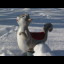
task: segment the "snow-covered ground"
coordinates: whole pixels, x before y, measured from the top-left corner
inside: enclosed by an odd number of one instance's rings
[[[22,53],[19,49],[17,43],[17,39],[16,34],[18,27],[16,20],[16,18],[17,16],[25,13],[29,13],[31,17],[33,20],[29,27],[30,31],[38,31],[36,32],[42,31],[43,27],[44,24],[50,22],[54,25],[54,28],[52,32],[50,33],[49,33],[47,42],[46,43],[43,47],[44,47],[43,50],[44,48],[43,52],[44,50],[44,55],[49,55],[50,52],[53,56],[64,56],[64,8],[0,8],[0,56],[21,56]]]

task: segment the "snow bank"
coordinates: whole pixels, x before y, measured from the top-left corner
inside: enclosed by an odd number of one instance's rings
[[[45,44],[41,44],[43,43],[36,45],[34,49],[35,53],[32,55],[37,56],[52,56],[52,54],[50,48]]]

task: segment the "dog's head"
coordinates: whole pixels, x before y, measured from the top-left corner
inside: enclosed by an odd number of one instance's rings
[[[32,20],[32,18],[31,20],[29,14],[23,14],[17,17],[17,22],[19,26],[25,26],[25,27],[29,25]]]

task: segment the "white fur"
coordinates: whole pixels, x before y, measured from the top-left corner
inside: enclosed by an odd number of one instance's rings
[[[23,18],[18,21],[19,26],[21,26],[21,28],[25,28],[26,22]]]
[[[27,52],[28,48],[27,43],[26,45],[27,42],[26,37],[22,35],[19,35],[20,31],[21,31],[19,27],[19,29],[17,33],[17,39],[18,45],[20,49],[23,53],[26,52]]]
[[[17,20],[19,21],[17,21],[19,25],[18,31],[17,34],[17,39],[18,45],[20,49],[23,53],[27,52],[29,48],[28,49],[27,41],[27,37],[23,34],[20,35],[20,33],[24,32],[25,34],[25,29],[27,24],[26,23],[25,18],[27,17],[21,17],[23,18],[17,17]]]

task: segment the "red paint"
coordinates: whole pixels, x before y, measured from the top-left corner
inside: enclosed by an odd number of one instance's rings
[[[33,38],[37,40],[43,40],[45,36],[45,33],[43,32],[30,32],[32,37]]]

